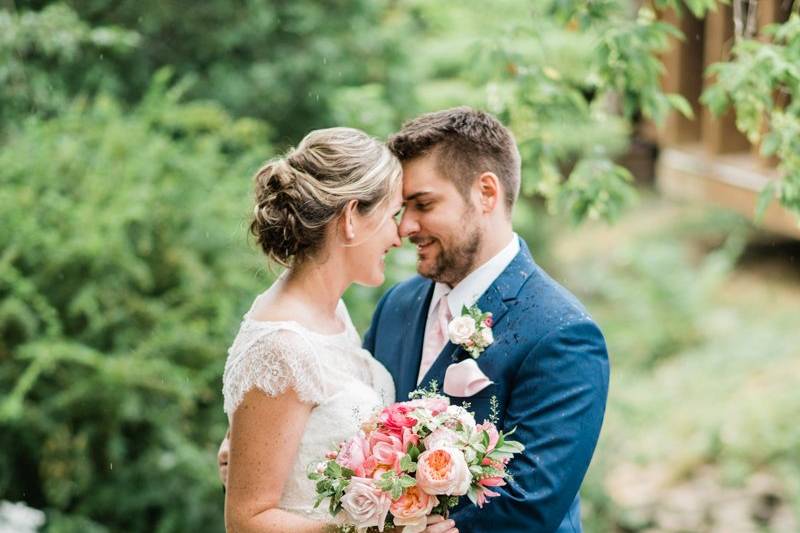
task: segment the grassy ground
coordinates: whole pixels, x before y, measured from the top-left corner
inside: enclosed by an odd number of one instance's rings
[[[794,532],[800,530],[800,426],[796,420],[800,409],[800,245],[776,242],[753,231],[739,219],[698,206],[679,205],[645,195],[637,208],[614,227],[586,226],[560,234],[553,244],[553,263],[558,276],[581,297],[606,332],[612,360],[612,384],[605,427],[584,490],[585,529],[590,532],[633,531]]]

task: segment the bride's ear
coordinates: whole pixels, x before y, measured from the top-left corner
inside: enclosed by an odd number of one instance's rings
[[[353,242],[355,238],[356,217],[358,201],[354,199],[349,202],[345,207],[340,221],[341,225],[342,236],[347,243]]]

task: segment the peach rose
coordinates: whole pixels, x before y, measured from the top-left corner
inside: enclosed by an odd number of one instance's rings
[[[402,496],[393,502],[390,508],[395,526],[405,526],[402,533],[418,533],[424,531],[427,526],[427,517],[438,502],[437,498],[422,491],[419,487],[414,486],[407,489]]]
[[[456,448],[446,446],[432,450],[427,450],[419,456],[416,475],[417,485],[428,494],[439,495],[454,495],[458,496],[466,494],[471,484],[471,475],[463,453]]]
[[[389,495],[378,488],[371,478],[352,477],[348,486],[341,500],[342,507],[347,514],[351,522],[358,528],[376,527],[383,532],[386,518],[392,503]]]

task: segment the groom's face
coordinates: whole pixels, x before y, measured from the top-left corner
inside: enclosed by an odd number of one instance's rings
[[[400,237],[406,237],[417,246],[418,259],[417,270],[422,276],[454,286],[472,271],[482,242],[482,235],[478,211],[473,204],[473,198],[462,195],[451,180],[444,176],[437,168],[435,155],[424,155],[403,163],[403,192],[405,208],[399,227]]]

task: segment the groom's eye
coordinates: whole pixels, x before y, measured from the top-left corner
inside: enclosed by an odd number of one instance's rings
[[[426,211],[430,208],[431,202],[423,202],[421,203],[417,203],[415,207],[417,208],[415,209],[422,211]]]

